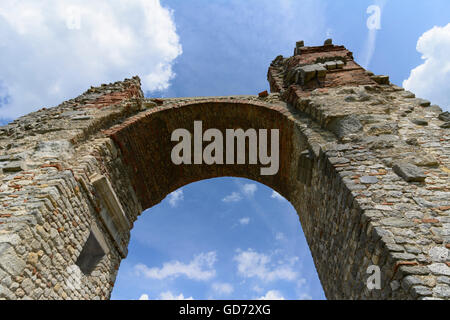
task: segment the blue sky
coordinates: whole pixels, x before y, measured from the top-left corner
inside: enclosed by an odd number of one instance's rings
[[[6,123],[17,117],[45,106],[50,107],[80,94],[92,85],[116,81],[136,74],[140,76],[147,96],[179,97],[186,96],[210,96],[236,94],[255,94],[269,88],[266,78],[268,65],[278,55],[291,56],[296,41],[304,40],[306,45],[321,45],[326,38],[332,37],[335,44],[343,44],[354,53],[356,60],[376,74],[387,74],[395,84],[403,86],[449,111],[450,101],[450,2],[446,0],[352,0],[188,0],[111,0],[23,1],[3,0],[0,4],[0,122]],[[132,234],[128,257],[121,263],[112,299],[164,298],[225,299],[283,298],[288,299],[325,299],[295,211],[290,204],[257,182],[233,178],[219,178],[199,182],[185,186],[156,206],[144,212],[135,224]],[[381,11],[380,30],[369,31],[365,21],[372,15],[366,11],[370,5],[377,5]]]
[[[127,259],[122,262],[112,299],[136,299],[145,294],[151,299],[158,299],[167,296],[200,299],[254,299],[269,295],[294,299],[301,298],[311,298],[322,299],[324,295],[295,210],[290,203],[267,187],[250,180],[227,177],[205,180],[185,186],[156,206],[144,212],[138,220],[133,231]]]

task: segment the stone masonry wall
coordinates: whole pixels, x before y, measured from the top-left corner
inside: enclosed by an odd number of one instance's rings
[[[55,108],[43,109],[23,117],[0,129],[0,160],[1,174],[0,191],[0,298],[9,299],[105,299],[109,297],[122,256],[120,255],[100,218],[98,213],[101,201],[95,193],[88,179],[93,173],[105,173],[111,176],[120,176],[120,181],[127,182],[126,176],[122,174],[115,147],[109,139],[102,138],[100,130],[139,110],[142,96],[138,78],[125,81],[90,89],[86,93]],[[103,235],[109,251],[88,276],[83,275],[75,264],[91,230],[95,225]],[[114,184],[128,217],[134,217],[142,211],[138,203],[134,202],[127,185]],[[122,239],[126,248],[129,238],[128,232]]]

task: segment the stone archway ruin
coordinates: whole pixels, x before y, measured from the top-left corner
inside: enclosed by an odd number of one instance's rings
[[[328,41],[323,46],[306,47],[299,41],[291,58],[277,57],[269,66],[268,77],[272,94],[262,93],[256,96],[150,99],[144,98],[138,77],[90,89],[85,93],[54,108],[40,110],[22,117],[0,129],[0,299],[109,299],[121,259],[126,256],[131,227],[142,211],[158,203],[169,193],[186,184],[203,179],[224,176],[245,177],[268,185],[289,200],[297,211],[327,299],[413,299],[450,297],[450,264],[448,254],[450,246],[450,117],[439,108],[390,83],[388,76],[376,76],[357,65],[349,51]],[[258,165],[175,165],[170,161],[171,143],[170,133],[179,127],[191,130],[194,120],[202,120],[205,128],[280,129],[280,169],[275,176],[261,176]],[[368,289],[368,268],[373,265],[380,269],[380,288]]]

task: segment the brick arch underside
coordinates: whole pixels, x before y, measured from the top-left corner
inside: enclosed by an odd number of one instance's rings
[[[162,200],[171,192],[187,184],[201,180],[218,177],[242,177],[257,181],[270,187],[289,199],[292,188],[291,182],[294,159],[294,144],[302,149],[306,149],[306,140],[300,141],[294,141],[294,133],[295,123],[284,114],[282,109],[277,110],[277,107],[235,102],[205,102],[161,109],[156,109],[132,118],[108,131],[108,135],[112,138],[121,151],[123,161],[128,170],[134,190],[140,201],[142,208],[149,208]],[[259,129],[268,129],[268,138],[270,142],[270,129],[279,129],[279,172],[274,175],[260,175],[260,168],[265,166],[248,164],[248,139],[246,143],[246,164],[217,164],[209,165],[205,164],[175,165],[171,159],[172,148],[179,142],[171,142],[171,133],[178,128],[184,128],[193,133],[194,121],[202,121],[203,132],[210,128],[219,129],[223,135],[225,159],[225,129],[241,129],[245,130],[252,128],[258,132]],[[211,143],[204,142],[203,147]],[[267,151],[270,153],[270,143]]]

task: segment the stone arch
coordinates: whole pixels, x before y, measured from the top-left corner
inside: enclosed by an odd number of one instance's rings
[[[119,177],[112,176],[110,168],[103,172],[111,184],[113,190],[126,203],[130,187],[124,193],[115,181],[121,182],[126,174],[135,194],[139,210],[125,213],[130,221],[135,221],[142,211],[155,205],[176,189],[193,182],[216,177],[242,177],[262,183],[277,191],[289,201],[299,213],[301,223],[304,228],[309,225],[308,231],[314,233],[317,226],[323,229],[328,227],[314,217],[318,209],[326,209],[326,204],[319,204],[317,199],[324,196],[324,190],[310,187],[326,188],[325,192],[332,193],[333,174],[328,174],[326,160],[319,161],[321,155],[317,148],[317,141],[328,142],[335,140],[333,134],[321,131],[299,112],[279,99],[276,94],[267,101],[252,96],[228,98],[206,98],[199,100],[185,101],[176,99],[165,104],[140,113],[103,132],[105,136],[110,138],[107,143],[110,148],[116,148],[117,157],[123,166]],[[202,119],[203,131],[212,128],[218,129],[225,135],[225,129],[279,129],[280,164],[278,173],[274,175],[260,175],[261,165],[238,164],[230,165],[174,165],[170,158],[171,149],[178,142],[171,142],[170,135],[177,128],[187,128],[192,134],[194,121]],[[302,132],[308,127],[308,133]],[[318,208],[314,207],[313,203],[317,203]],[[108,168],[108,162],[103,165]]]
[[[295,120],[287,117],[287,106],[282,104],[272,104],[246,99],[207,99],[199,102],[190,102],[178,104],[170,104],[166,107],[153,109],[138,115],[121,124],[114,127],[105,132],[119,147],[124,161],[127,165],[133,181],[133,185],[144,209],[148,208],[159,202],[169,193],[189,183],[205,179],[224,176],[231,176],[248,178],[265,184],[289,197],[292,174],[292,170],[295,166],[295,158],[294,145],[303,150],[307,148],[307,140],[294,135],[295,127]],[[274,175],[260,175],[260,165],[249,165],[247,157],[245,166],[241,164],[225,165],[218,164],[210,165],[205,164],[175,165],[171,160],[170,155],[172,149],[177,142],[171,142],[171,133],[178,128],[184,128],[193,133],[194,121],[202,120],[203,131],[212,128],[219,129],[222,133],[225,141],[226,129],[256,129],[279,130],[280,158],[279,172]],[[248,142],[246,146],[248,152]],[[154,172],[148,168],[153,168]]]
[[[138,77],[91,89],[81,96],[49,109],[45,108],[16,120],[0,129],[0,280],[0,298],[68,299],[107,299],[110,295],[121,259],[125,258],[132,224],[143,210],[159,202],[169,193],[187,183],[207,178],[223,176],[239,176],[262,182],[285,196],[296,209],[325,293],[328,299],[395,299],[448,298],[449,248],[449,182],[448,115],[437,107],[390,83],[387,76],[375,76],[355,63],[351,53],[341,46],[304,47],[300,41],[292,58],[277,57],[270,66],[268,76],[272,94],[262,93],[258,96],[240,96],[196,98],[144,99]],[[204,127],[224,130],[229,128],[280,129],[280,169],[275,176],[261,176],[256,165],[173,165],[169,158],[171,148],[170,133],[177,128],[192,130],[193,120],[203,120]],[[380,281],[374,288],[367,284],[371,265],[379,269]]]

